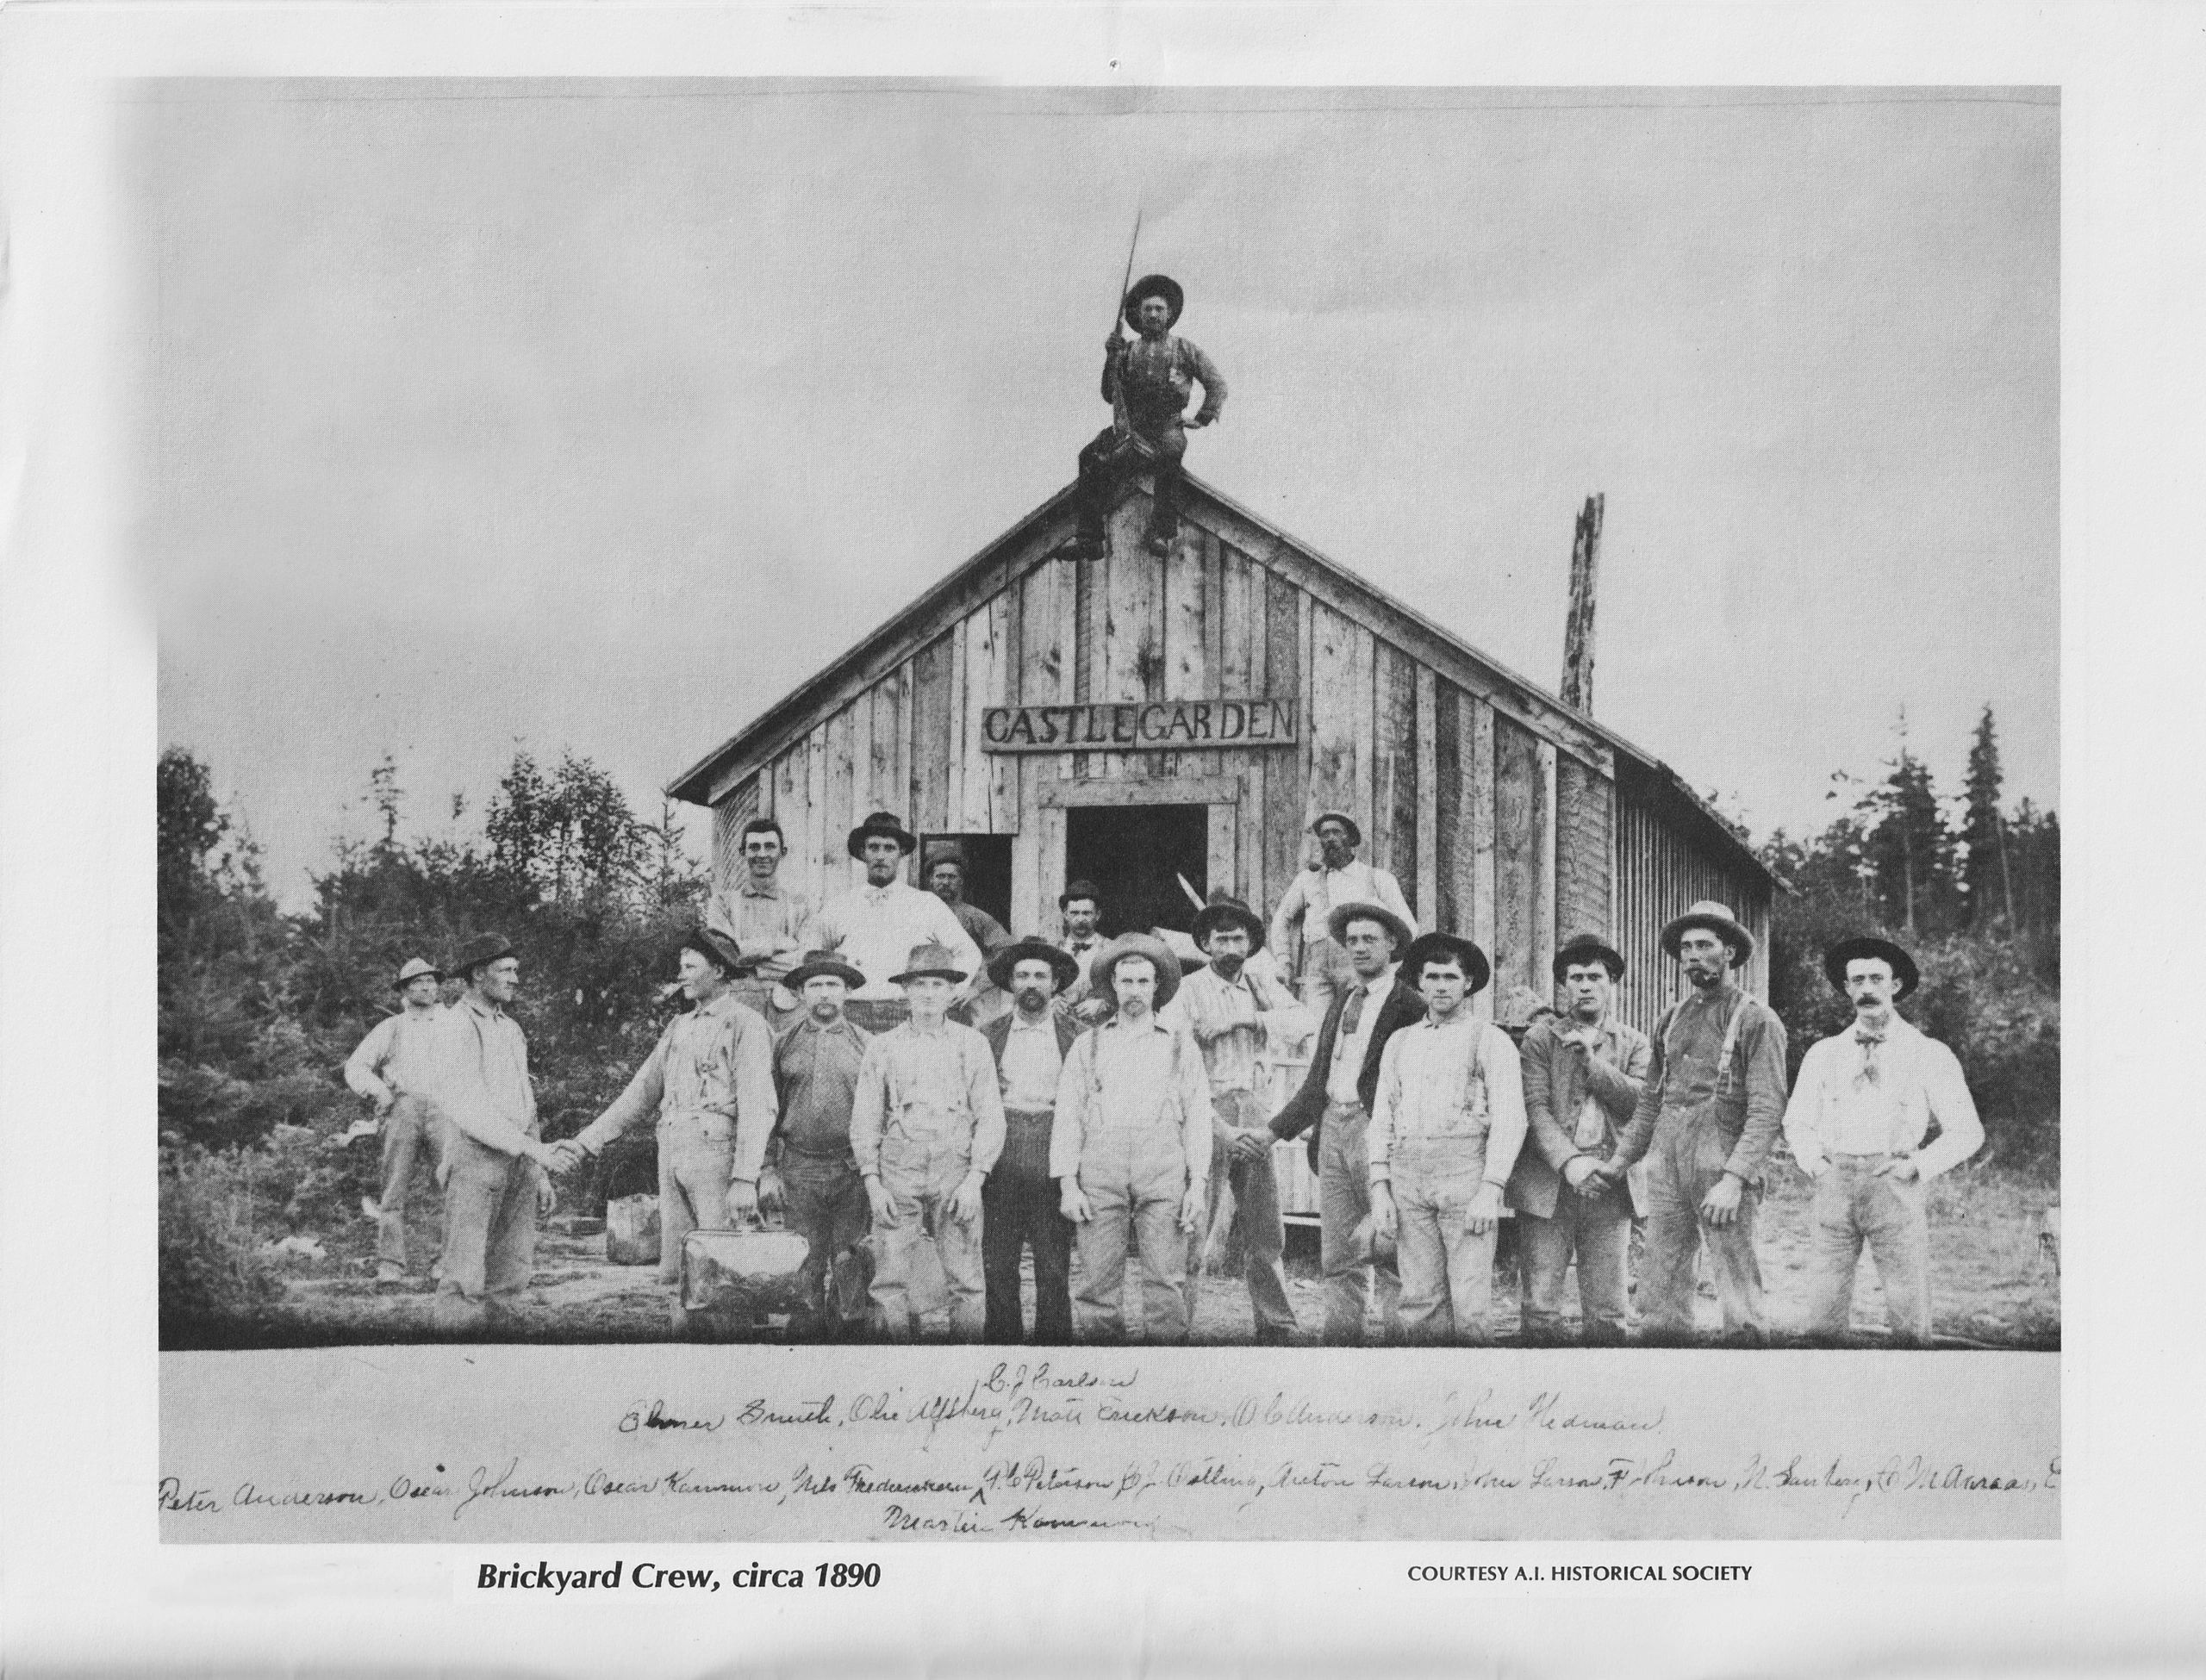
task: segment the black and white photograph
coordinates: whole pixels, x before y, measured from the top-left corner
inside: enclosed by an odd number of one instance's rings
[[[2071,487],[2076,95],[2051,72],[1809,79],[1301,78],[960,77],[912,53],[898,73],[697,71],[233,73],[217,61],[112,81],[100,118],[109,448],[100,479],[147,709],[97,774],[134,782],[135,887],[79,936],[145,924],[139,1047],[99,1075],[107,1265],[146,1257],[115,1351],[152,1373],[146,1537],[178,1558],[300,1546],[448,1556],[454,1601],[619,1595],[661,1584],[873,1586],[900,1555],[1116,1556],[1127,1542],[1353,1542],[1435,1593],[1501,1550],[1581,1584],[1736,1586],[1776,1541],[2005,1546],[2023,1571],[2067,1535],[2087,1217],[2066,1254],[2062,824],[2104,823],[2078,799]],[[2143,995],[2082,1005],[2096,1034],[2178,1032]]]

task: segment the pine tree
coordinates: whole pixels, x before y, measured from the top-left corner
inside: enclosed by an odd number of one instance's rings
[[[2010,928],[2016,925],[2013,864],[2007,823],[2000,806],[2003,775],[1993,710],[1987,702],[1980,716],[1967,762],[1965,818],[1961,835],[1966,849],[1965,877],[1970,924],[1988,927],[1996,905]]]

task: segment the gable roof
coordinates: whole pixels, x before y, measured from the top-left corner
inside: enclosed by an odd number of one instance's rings
[[[1480,651],[1428,618],[1187,473],[1182,476],[1181,513],[1330,606],[1609,777],[1623,776],[1711,842],[1736,867],[1765,883],[1773,879],[1753,852],[1693,789],[1667,764]],[[1076,486],[1068,485],[671,781],[665,790],[671,798],[707,806],[784,750],[816,723],[1048,559],[1071,533]]]

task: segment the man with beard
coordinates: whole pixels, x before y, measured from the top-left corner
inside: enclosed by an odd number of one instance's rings
[[[1712,1261],[1725,1339],[1760,1344],[1767,1340],[1767,1322],[1754,1231],[1765,1162],[1782,1123],[1786,1092],[1785,1031],[1773,1011],[1748,996],[1729,977],[1754,950],[1753,937],[1720,902],[1703,900],[1664,928],[1661,946],[1682,967],[1693,992],[1657,1017],[1647,1078],[1633,1118],[1602,1170],[1612,1180],[1644,1154],[1649,1158],[1648,1217],[1640,1297],[1642,1340],[1654,1344],[1681,1344],[1692,1337],[1698,1255],[1704,1242]]]
[[[987,978],[987,961],[1013,943],[1009,933],[990,913],[965,899],[969,860],[963,846],[950,843],[930,849],[921,875],[925,886],[948,907],[980,951],[984,966],[967,999],[957,1008],[952,1017],[976,1028],[983,1027],[1010,1008],[1008,998]]]
[[[1524,1340],[1530,1344],[1560,1339],[1561,1291],[1573,1255],[1577,1267],[1583,1341],[1590,1345],[1621,1345],[1625,1336],[1627,1256],[1633,1208],[1630,1186],[1604,1169],[1640,1099],[1651,1053],[1648,1038],[1613,1014],[1614,986],[1625,970],[1623,955],[1590,933],[1573,934],[1555,954],[1551,971],[1566,999],[1567,1015],[1546,1013],[1532,1022],[1522,1042],[1523,1080],[1530,1136],[1509,1183],[1509,1202],[1520,1216],[1518,1239],[1524,1268]]]
[[[1898,1016],[1896,1008],[1920,983],[1917,965],[1906,950],[1879,936],[1860,936],[1835,943],[1824,955],[1825,976],[1849,999],[1856,1017],[1850,1028],[1810,1047],[1785,1116],[1784,1129],[1796,1160],[1815,1182],[1805,1334],[1819,1342],[1839,1342],[1848,1338],[1858,1260],[1865,1241],[1875,1259],[1893,1346],[1928,1347],[1932,1322],[1925,1186],[1930,1179],[1976,1153],[1985,1135],[1958,1061],[1952,1051]],[[1923,1142],[1935,1120],[1940,1136]]]
[[[905,858],[916,849],[917,840],[890,812],[876,811],[848,834],[845,849],[865,867],[865,884],[824,908],[816,919],[809,946],[831,951],[866,977],[846,1006],[846,1014],[858,1026],[872,1033],[882,1033],[908,1017],[903,989],[893,979],[914,948],[922,943],[941,944],[951,953],[951,965],[968,975],[978,973],[981,952],[950,907],[936,894],[916,888],[900,878]]]
[[[1087,976],[1088,966],[1107,942],[1100,931],[1101,893],[1094,882],[1084,879],[1070,881],[1058,900],[1064,935],[1058,947],[1074,959],[1079,971],[1074,980],[1059,992],[1055,1005],[1060,1013],[1072,1013],[1085,1025],[1093,1024],[1109,1013],[1109,1001],[1093,999]]]
[[[1073,1229],[1062,1212],[1049,1165],[1056,1092],[1063,1062],[1081,1030],[1052,1006],[1055,995],[1076,974],[1076,965],[1067,953],[1039,939],[1029,938],[1008,946],[990,958],[989,974],[997,990],[1009,998],[1010,1008],[981,1030],[996,1062],[1005,1115],[1005,1147],[983,1187],[982,1260],[986,1289],[986,1340],[1015,1345],[1023,1340],[1020,1274],[1022,1251],[1031,1248],[1036,1291],[1035,1342],[1059,1346],[1073,1339],[1069,1276]]]
[[[380,1193],[377,1201],[362,1203],[377,1225],[377,1282],[401,1283],[406,1272],[405,1211],[418,1160],[427,1160],[434,1173],[439,1144],[435,1116],[427,1094],[433,1074],[436,1036],[440,1026],[439,972],[418,956],[403,965],[395,982],[403,1007],[373,1027],[345,1064],[343,1074],[349,1089],[372,1102],[382,1136]]]
[[[1075,1227],[1083,1276],[1077,1298],[1081,1336],[1117,1341],[1125,1335],[1124,1293],[1130,1248],[1138,1253],[1143,1270],[1143,1339],[1152,1341],[1182,1342],[1188,1333],[1185,1277],[1189,1234],[1200,1229],[1206,1201],[1212,1142],[1211,1104],[1200,1054],[1189,1036],[1158,1017],[1180,985],[1180,965],[1167,946],[1147,933],[1129,933],[1114,941],[1094,960],[1089,975],[1095,992],[1114,1002],[1112,1015],[1077,1039],[1065,1061],[1056,1095],[1050,1172],[1061,1185],[1061,1210]]]
[[[598,1155],[614,1139],[649,1118],[655,1125],[661,1239],[658,1279],[679,1289],[682,1241],[692,1229],[731,1229],[731,1187],[738,1179],[754,1188],[777,1118],[770,1030],[760,1016],[737,1000],[732,984],[748,967],[731,939],[706,927],[685,936],[678,954],[680,986],[695,1007],[674,1017],[623,1092],[583,1132],[558,1146],[565,1165]]]
[[[1362,837],[1359,826],[1345,813],[1328,811],[1310,824],[1320,854],[1286,891],[1273,915],[1270,941],[1284,962],[1294,953],[1293,969],[1304,1004],[1321,1017],[1338,992],[1355,983],[1344,950],[1329,930],[1333,911],[1349,903],[1377,904],[1408,930],[1403,940],[1416,936],[1417,924],[1396,878],[1388,871],[1357,859]]]
[[[1319,1180],[1321,1264],[1325,1280],[1327,1342],[1353,1346],[1363,1341],[1369,1272],[1374,1272],[1383,1333],[1391,1338],[1396,1331],[1400,1277],[1393,1258],[1376,1254],[1367,1233],[1372,1213],[1366,1140],[1385,1045],[1395,1032],[1424,1017],[1423,996],[1395,977],[1395,955],[1413,936],[1406,924],[1380,905],[1351,903],[1335,908],[1326,931],[1347,952],[1353,984],[1336,996],[1318,1033],[1309,1072],[1299,1091],[1270,1123],[1274,1136],[1287,1140],[1311,1132],[1310,1158]]]
[[[851,1276],[849,1257],[869,1233],[871,1208],[851,1148],[851,1129],[859,1072],[869,1040],[844,1015],[847,994],[864,982],[863,974],[827,952],[810,952],[788,978],[801,999],[803,1012],[775,1043],[774,1080],[780,1103],[777,1176],[788,1226],[808,1244],[803,1274],[817,1333],[832,1338],[848,1334],[863,1322],[863,1302],[849,1300],[840,1286],[831,1292],[831,1279]],[[760,1188],[738,1177],[731,1192],[732,1211],[739,1216],[751,1213],[760,1201]]]
[[[803,949],[802,937],[813,916],[809,899],[782,881],[777,872],[788,849],[781,826],[772,817],[758,817],[745,823],[738,838],[745,871],[733,889],[713,896],[707,905],[707,926],[728,936],[754,965],[748,974],[733,983],[737,1000],[752,1009],[777,1030],[793,1018],[796,1005],[788,979]]]
[[[1228,1190],[1233,1198],[1232,1232],[1242,1243],[1256,1341],[1261,1344],[1285,1343],[1297,1327],[1282,1266],[1284,1232],[1271,1154],[1275,1141],[1254,1092],[1258,1051],[1306,1037],[1312,1024],[1308,1011],[1249,962],[1264,942],[1264,923],[1243,901],[1215,896],[1194,918],[1192,936],[1208,955],[1208,966],[1187,976],[1164,1015],[1189,1030],[1201,1052],[1210,1085],[1213,1141],[1203,1225],[1195,1236],[1187,1270],[1188,1320],[1193,1322],[1206,1239]]]
[[[538,1222],[557,1202],[549,1173],[561,1165],[561,1157],[542,1142],[524,1033],[506,1011],[520,988],[520,961],[503,936],[485,932],[464,943],[450,968],[467,988],[440,1019],[430,1095],[446,1130],[441,1173],[446,1197],[446,1239],[433,1314],[441,1329],[468,1328],[510,1311],[532,1275]]]
[[[880,1327],[891,1340],[908,1340],[915,1326],[911,1298],[920,1248],[931,1244],[950,1290],[951,1335],[957,1341],[976,1341],[985,1328],[982,1187],[1003,1148],[1005,1125],[997,1069],[981,1034],[946,1017],[952,1000],[969,976],[948,946],[931,943],[914,947],[891,982],[904,988],[910,1017],[870,1041],[860,1067],[851,1133],[853,1154],[865,1186],[877,1240],[872,1293]]]

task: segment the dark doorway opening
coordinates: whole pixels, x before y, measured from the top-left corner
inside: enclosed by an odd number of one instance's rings
[[[925,889],[924,862],[938,847],[957,846],[963,851],[968,863],[963,899],[988,912],[1009,931],[1012,889],[1012,836],[980,834],[924,834],[918,856],[922,865],[916,884]]]
[[[1196,909],[1178,878],[1182,876],[1198,895],[1207,893],[1208,808],[1201,804],[1112,806],[1075,806],[1067,810],[1066,880],[1094,880],[1103,894],[1101,924],[1106,934],[1161,926],[1187,931]]]

